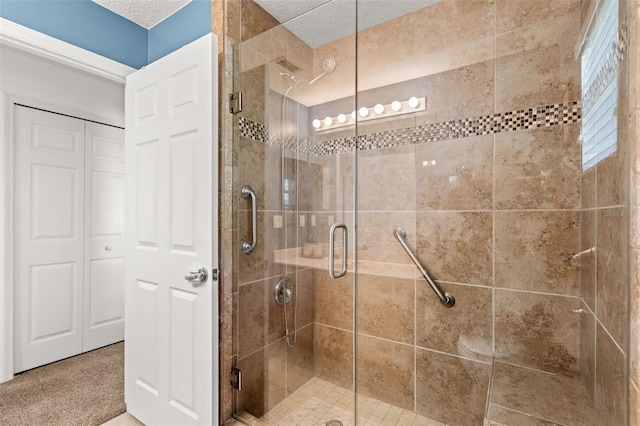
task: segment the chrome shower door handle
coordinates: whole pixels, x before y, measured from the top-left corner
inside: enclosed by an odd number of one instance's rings
[[[251,198],[251,211],[252,233],[252,238],[251,242],[245,241],[242,242],[242,252],[246,255],[250,254],[255,248],[257,243],[257,198],[256,194],[252,188],[248,185],[244,185],[241,190],[241,194],[244,199]]]
[[[329,252],[328,256],[329,260],[329,264],[328,268],[330,277],[336,279],[346,275],[347,271],[347,264],[348,242],[348,232],[347,228],[345,224],[333,224],[330,230],[329,239]],[[343,231],[343,245],[342,268],[337,274],[335,271],[335,230],[342,227]]]

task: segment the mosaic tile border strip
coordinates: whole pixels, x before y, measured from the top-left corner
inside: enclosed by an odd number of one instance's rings
[[[247,119],[243,117],[239,117],[239,127],[241,136],[270,145],[283,147],[283,143],[286,150],[297,151],[300,147],[302,152],[309,153],[309,149],[308,144],[311,142],[307,139],[296,138],[288,135],[284,140],[280,132],[271,130],[264,125]]]
[[[239,120],[240,134],[245,137],[271,145],[282,146],[283,142],[286,149],[317,156],[334,154],[353,151],[357,146],[357,150],[366,150],[432,142],[521,130],[553,126],[561,124],[577,123],[581,122],[581,105],[579,100],[562,104],[555,104],[531,108],[527,110],[512,111],[473,118],[468,118],[424,125],[414,127],[374,133],[353,137],[333,139],[314,144],[310,144],[308,139],[298,139],[291,137],[284,138],[277,132],[271,132],[265,126],[242,117]]]
[[[266,135],[267,131],[266,126],[243,117],[239,117],[239,124],[240,136],[261,142],[266,143],[267,139]]]

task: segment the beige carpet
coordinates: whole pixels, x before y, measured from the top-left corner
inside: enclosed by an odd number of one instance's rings
[[[99,425],[125,412],[124,395],[124,345],[122,342],[57,362],[22,373],[10,381],[0,384],[0,423],[4,426],[50,426],[65,425],[82,426]]]

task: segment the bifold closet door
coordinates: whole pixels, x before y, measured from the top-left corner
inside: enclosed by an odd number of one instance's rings
[[[84,234],[83,230],[84,202],[84,141],[85,121],[24,107],[15,106],[16,155],[15,196],[16,208],[15,221],[16,261],[14,361],[14,371],[19,372],[82,352],[83,278],[84,269],[83,262]]]
[[[16,105],[16,263],[15,372],[19,372],[123,340],[124,334],[124,133],[122,129]]]
[[[84,316],[83,353],[124,339],[124,224],[125,212],[124,207],[125,173],[124,152],[124,130],[122,129],[91,122],[86,122],[85,147],[86,157],[85,168],[85,221]]]

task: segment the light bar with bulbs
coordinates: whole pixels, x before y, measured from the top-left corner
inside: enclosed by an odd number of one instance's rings
[[[423,111],[426,110],[426,97],[412,97],[405,101],[394,101],[389,104],[377,104],[371,107],[361,107],[357,112],[353,111],[349,114],[339,114],[336,116],[328,116],[323,119],[316,118],[311,122],[316,132],[320,132],[353,125],[357,122],[367,121]]]

